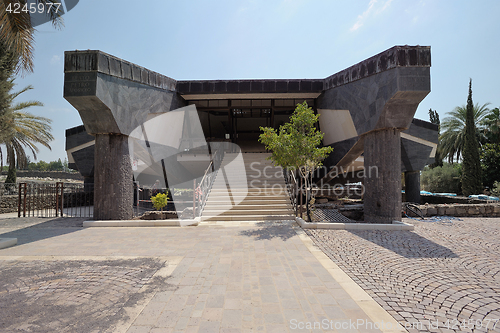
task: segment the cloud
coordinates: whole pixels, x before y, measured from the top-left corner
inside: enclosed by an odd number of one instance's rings
[[[375,16],[381,13],[387,9],[393,0],[388,0],[384,1],[379,4],[377,0],[370,0],[368,7],[360,16],[359,14],[357,20],[355,23],[350,29],[351,32],[355,31],[362,27],[367,19],[372,16]]]
[[[61,56],[55,55],[53,55],[50,61],[50,65],[57,65],[61,63]]]

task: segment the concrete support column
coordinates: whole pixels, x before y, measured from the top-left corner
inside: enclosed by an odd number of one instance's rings
[[[406,201],[412,203],[420,204],[421,200],[420,193],[420,171],[408,171],[406,172],[405,173],[405,189]]]
[[[370,223],[392,223],[393,220],[401,221],[402,198],[401,193],[401,137],[399,129],[392,128],[373,131],[364,135],[364,155],[365,179],[364,210],[365,222]]]
[[[94,197],[94,220],[124,220],[133,218],[133,174],[130,159],[128,144],[128,137],[120,134],[97,134],[95,142],[95,159],[94,176],[95,180]]]

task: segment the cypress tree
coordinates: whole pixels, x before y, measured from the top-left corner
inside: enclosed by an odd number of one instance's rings
[[[478,139],[476,136],[476,130],[474,121],[472,95],[472,80],[469,81],[469,91],[467,103],[467,108],[465,130],[463,152],[462,175],[462,191],[465,196],[468,196],[472,194],[478,194],[482,193],[482,181],[479,151],[479,146]]]
[[[443,159],[441,155],[441,149],[440,144],[438,139],[438,146],[435,155],[435,162],[429,165],[430,168],[434,168],[438,166],[442,167],[443,165]],[[429,112],[430,122],[434,124],[438,125],[438,138],[440,137],[440,120],[439,115],[436,110],[429,109]]]

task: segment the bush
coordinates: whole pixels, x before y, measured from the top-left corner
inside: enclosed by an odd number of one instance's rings
[[[452,164],[444,163],[442,167],[439,166],[431,169],[427,167],[421,172],[421,187],[423,190],[435,193],[454,193],[461,194],[461,164]]]
[[[156,195],[151,197],[152,202],[154,207],[156,210],[161,210],[161,212],[166,205],[167,207],[168,198],[168,194],[163,193],[159,193]]]
[[[483,174],[483,182],[485,186],[492,188],[495,181],[500,181],[500,144],[490,144],[490,143],[482,146],[480,155]]]
[[[500,182],[496,181],[495,181],[491,190],[491,195],[493,196],[500,197]]]

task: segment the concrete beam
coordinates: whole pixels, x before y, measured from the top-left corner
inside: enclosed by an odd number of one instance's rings
[[[94,191],[94,218],[110,220],[132,218],[133,178],[128,146],[128,135],[147,120],[149,114],[165,112],[185,106],[186,102],[175,92],[176,81],[167,77],[99,51],[65,51],[65,67],[64,98],[77,109],[84,123],[87,133],[96,137],[94,167],[95,186]]]
[[[339,143],[343,151],[348,151],[337,163],[345,167],[351,163],[364,152],[365,177],[365,221],[389,223],[401,219],[401,131],[408,129],[419,104],[430,91],[430,47],[395,47],[351,67],[326,79],[325,86],[326,90],[317,98],[317,109],[349,110],[353,122],[357,132],[357,137]],[[331,174],[321,180],[326,183],[335,175]],[[377,177],[369,173],[376,167],[378,171]],[[320,128],[326,132],[328,128]]]

